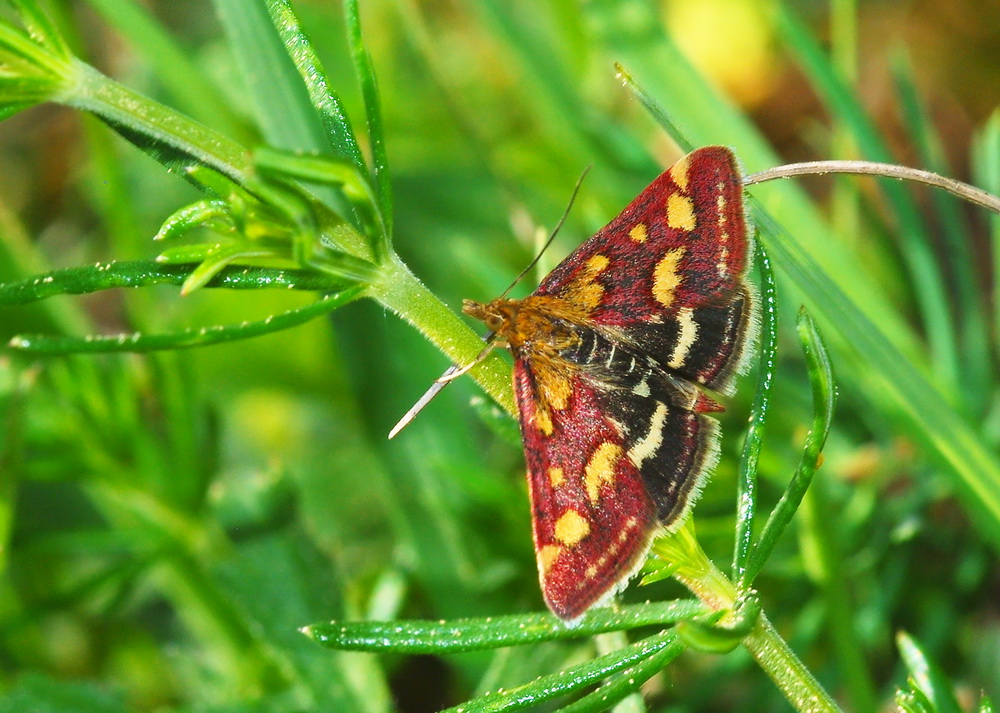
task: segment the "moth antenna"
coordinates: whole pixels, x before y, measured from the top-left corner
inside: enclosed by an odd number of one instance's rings
[[[550,234],[548,238],[536,255],[497,299],[502,299],[506,297],[513,288],[525,277],[528,272],[536,266],[541,257],[551,244],[567,218],[578,194],[583,182],[591,167],[589,164],[581,174],[576,183],[564,212]]]
[[[482,337],[488,346],[470,363],[462,367],[455,365],[450,366],[428,389],[404,415],[390,431],[387,439],[392,439],[415,418],[417,414],[449,384],[458,377],[464,374],[484,359],[494,347],[492,343],[497,336],[492,332]],[[504,299],[513,288],[538,262],[543,253],[551,244],[567,218],[584,180],[590,169],[589,164],[582,172],[575,185],[566,208],[541,249],[531,261],[501,295],[498,299]]]

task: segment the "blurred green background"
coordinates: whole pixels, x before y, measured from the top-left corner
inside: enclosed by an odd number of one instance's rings
[[[449,362],[412,328],[374,302],[362,300],[300,328],[249,341],[169,354],[38,359],[0,351],[0,711],[245,710],[434,711],[498,686],[509,687],[593,656],[593,641],[445,657],[333,653],[306,640],[296,628],[332,618],[448,618],[540,610],[520,445],[484,421],[472,380],[458,380],[392,443],[384,435]],[[761,3],[744,0],[668,1],[365,0],[360,4],[366,40],[379,78],[396,201],[394,246],[404,261],[447,304],[492,298],[521,270],[560,215],[581,169],[593,166],[565,228],[523,291],[615,213],[681,153],[615,76],[618,60],[692,131],[735,146],[752,171],[768,167],[741,137],[756,130],[782,161],[862,157],[864,122],[835,101],[805,60],[802,33],[826,53],[826,69],[841,74],[894,160],[983,184],[1000,174],[1000,3],[969,0]],[[838,415],[810,501],[757,583],[766,612],[830,692],[850,710],[887,708],[905,677],[893,636],[908,630],[942,666],[966,704],[985,691],[1000,699],[1000,525],[975,510],[929,446],[909,432],[907,416],[869,391],[863,362],[843,365]],[[995,467],[1000,436],[995,282],[1000,229],[984,212],[915,192],[913,200],[952,319],[929,323],[899,208],[868,180],[802,179],[835,238],[824,249],[853,257],[861,272],[840,274],[841,283],[878,291],[890,316],[913,335],[915,365],[955,408]],[[160,251],[150,242],[164,218],[199,194],[89,116],[46,104],[0,122],[0,282],[98,261],[151,258]],[[212,2],[80,0],[48,4],[80,56],[107,74],[251,147],[261,142],[257,114]],[[306,304],[309,295],[204,289],[181,299],[173,286],[54,299],[0,311],[0,342],[24,332],[109,333],[235,323]],[[739,651],[721,658],[690,652],[645,687],[648,710],[788,709],[771,682]],[[810,420],[809,387],[791,325],[803,295],[777,260],[782,327],[777,383],[761,468],[763,503],[776,501],[793,469]],[[753,385],[747,378],[723,419],[723,458],[695,513],[699,539],[720,564],[731,558],[736,464]],[[338,3],[301,0],[293,4],[359,130],[363,122]],[[715,95],[746,117],[745,125],[692,112]],[[953,380],[940,375],[935,329],[954,336]],[[669,582],[627,590],[628,602],[679,596],[681,587]],[[833,318],[823,325],[832,341],[845,341]]]

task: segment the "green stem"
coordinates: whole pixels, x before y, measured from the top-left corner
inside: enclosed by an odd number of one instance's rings
[[[398,258],[392,258],[379,269],[379,275],[369,288],[368,295],[415,327],[457,365],[470,364],[483,349],[483,342],[459,317],[426,288]],[[468,373],[502,408],[512,415],[516,414],[510,379],[510,369],[506,362],[494,351]]]
[[[807,668],[801,662],[762,612],[757,622],[742,642],[763,670],[775,683],[795,709],[803,713],[840,713],[840,709]],[[653,545],[658,555],[680,564],[673,575],[705,604],[716,611],[734,612],[736,606],[737,589],[721,570],[708,558],[693,535],[693,529],[689,526]],[[719,623],[725,626],[725,617]]]
[[[829,695],[782,638],[765,615],[761,613],[759,620],[753,629],[742,642],[763,670],[768,674],[796,710],[802,713],[839,713],[840,709]]]

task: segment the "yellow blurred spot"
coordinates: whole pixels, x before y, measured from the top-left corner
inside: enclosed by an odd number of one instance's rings
[[[600,486],[606,482],[613,482],[615,477],[615,470],[616,462],[623,452],[622,448],[618,445],[607,440],[599,446],[591,457],[585,468],[584,481],[585,489],[592,504],[598,503]]]
[[[630,230],[629,237],[636,242],[643,243],[647,238],[647,226],[643,223],[639,223]]]
[[[722,86],[725,92],[743,106],[754,106],[769,98],[779,74],[774,71],[775,60],[771,47],[773,43],[771,25],[768,21],[771,3],[762,3],[755,0],[668,0],[665,4],[666,23],[682,52],[694,65],[712,81]]]
[[[678,264],[685,251],[682,247],[667,252],[657,264],[654,270],[653,295],[656,300],[666,307],[672,306],[676,288],[680,285],[682,278],[678,270]]]
[[[538,564],[544,577],[548,572],[562,550],[561,546],[555,545],[544,545],[538,552]]]
[[[555,522],[554,532],[556,540],[565,545],[571,547],[578,543],[590,534],[590,526],[588,521],[575,510],[569,509]]]
[[[677,228],[689,231],[694,230],[696,223],[693,204],[690,198],[686,196],[674,193],[669,196],[667,202],[667,221],[669,226],[673,228]]]

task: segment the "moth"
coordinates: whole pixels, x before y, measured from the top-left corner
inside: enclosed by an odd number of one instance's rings
[[[499,298],[487,303],[465,300],[463,312],[483,322],[514,355],[514,384],[527,465],[535,550],[542,593],[550,610],[570,622],[622,589],[641,566],[657,533],[675,531],[683,522],[718,457],[719,424],[711,415],[724,409],[714,396],[732,394],[735,376],[745,369],[757,329],[756,292],[747,275],[753,240],[745,214],[741,176],[735,155],[727,147],[711,146],[692,151],[664,172],[613,220],[568,256],[524,299]]]

